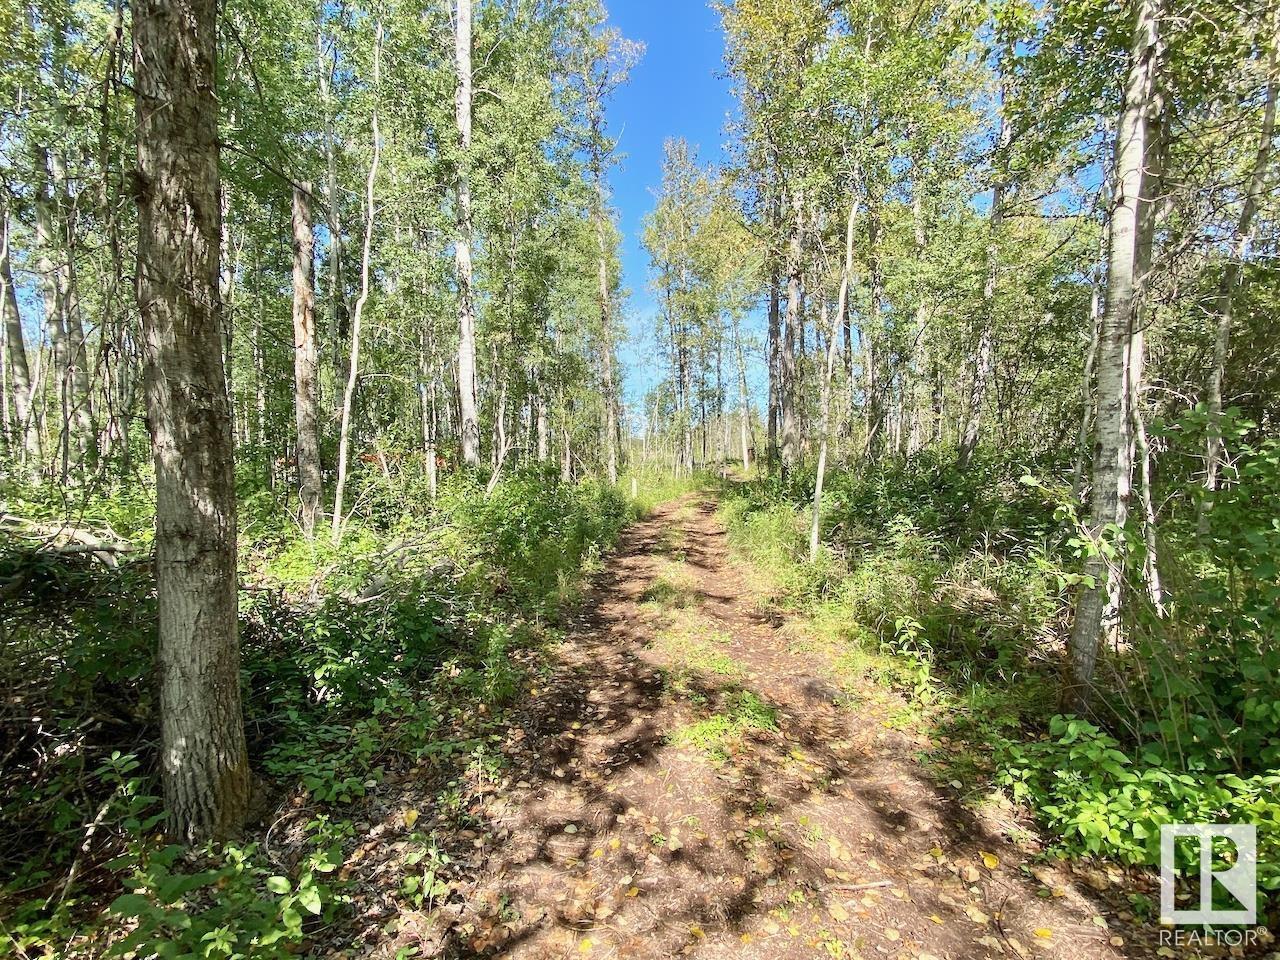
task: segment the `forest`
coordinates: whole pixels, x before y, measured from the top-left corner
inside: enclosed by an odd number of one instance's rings
[[[654,35],[630,37],[601,0],[0,0],[0,642],[0,955],[20,958],[555,957],[965,960],[1280,955],[1280,501],[1280,170],[1275,149],[1280,0],[710,0],[612,0],[610,7],[656,12]],[[645,210],[614,184],[629,162],[622,99],[650,52],[693,8],[710,14],[730,109],[716,144],[690,140],[669,103],[645,108],[671,124]]]

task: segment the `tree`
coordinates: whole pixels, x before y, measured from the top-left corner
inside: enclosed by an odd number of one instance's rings
[[[218,286],[220,227],[216,79],[216,2],[212,0],[140,0],[133,6],[133,46],[138,136],[135,190],[139,217],[137,289],[145,339],[147,397],[156,474],[156,573],[158,600],[162,775],[170,833],[190,841],[231,836],[240,829],[249,807],[250,779],[241,709],[237,623],[236,524],[231,417],[222,360],[221,305]]]
[[[1267,79],[1260,139],[1233,237],[1233,257],[1223,270],[1213,306],[1216,319],[1212,369],[1207,392],[1209,424],[1204,485],[1209,492],[1216,490],[1223,451],[1222,425],[1223,387],[1228,350],[1231,336],[1233,302],[1252,243],[1258,206],[1266,186],[1275,130],[1277,87],[1280,82],[1280,10],[1272,11],[1266,73]],[[1203,536],[1208,530],[1208,500],[1200,510],[1198,532]]]
[[[318,347],[315,320],[314,265],[314,241],[311,214],[310,183],[295,186],[293,192],[293,325],[295,362],[296,457],[303,530],[309,539],[313,537],[323,494],[322,483],[318,414]]]
[[[472,254],[471,156],[472,146],[472,0],[456,0],[454,27],[456,84],[455,99],[457,139],[455,198],[457,229],[454,245],[457,272],[459,335],[457,366],[462,459],[469,466],[479,466],[479,425],[477,417],[476,344]]]
[[[1083,571],[1088,579],[1077,600],[1070,642],[1070,682],[1066,691],[1066,703],[1079,713],[1088,708],[1101,636],[1116,631],[1121,598],[1123,541],[1116,536],[1126,522],[1132,483],[1133,449],[1131,401],[1136,388],[1131,379],[1141,367],[1141,355],[1135,355],[1134,324],[1139,296],[1139,251],[1149,204],[1144,178],[1150,145],[1148,131],[1157,63],[1159,20],[1155,0],[1138,0],[1123,105],[1117,126],[1114,167],[1115,193],[1109,236],[1106,305],[1101,328],[1097,366],[1097,410],[1090,523],[1094,544]]]

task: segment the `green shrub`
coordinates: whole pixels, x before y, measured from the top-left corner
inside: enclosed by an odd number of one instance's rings
[[[491,778],[502,760],[484,741],[495,717],[516,697],[523,679],[522,650],[554,637],[552,626],[635,511],[619,488],[593,481],[567,485],[538,469],[513,470],[486,496],[482,484],[461,475],[444,479],[438,499],[399,500],[384,477],[357,481],[381,485],[348,523],[339,548],[322,536],[310,543],[269,492],[245,492],[241,513],[241,641],[245,715],[252,763],[284,794],[305,792],[323,834],[304,841],[302,866],[286,879],[252,844],[211,847],[194,860],[145,839],[158,823],[154,746],[158,736],[152,681],[156,626],[152,569],[146,561],[124,563],[119,570],[14,552],[0,557],[0,577],[21,569],[20,589],[5,601],[0,678],[15,694],[0,731],[14,748],[0,782],[0,814],[18,828],[0,841],[0,908],[25,947],[63,946],[76,930],[90,938],[137,925],[125,942],[139,956],[273,956],[297,950],[310,924],[320,922],[343,896],[328,874],[350,829],[349,810],[389,768],[423,761],[467,764]],[[93,882],[86,906],[125,885],[110,914],[93,919],[74,896],[62,903],[57,891],[94,817],[99,818],[93,852]],[[150,525],[149,511],[124,498],[134,528]],[[53,511],[48,492],[23,502]]]
[[[1273,894],[1280,890],[1280,772],[1243,778],[1232,774],[1210,776],[1181,773],[1166,768],[1163,756],[1148,753],[1135,759],[1116,739],[1082,719],[1056,716],[1051,720],[1049,740],[1026,743],[1005,740],[997,742],[998,783],[1010,789],[1014,799],[1028,804],[1056,835],[1057,846],[1068,852],[1105,856],[1135,864],[1159,866],[1159,832],[1161,824],[1236,822],[1256,824],[1259,831],[1258,869],[1260,889]]]

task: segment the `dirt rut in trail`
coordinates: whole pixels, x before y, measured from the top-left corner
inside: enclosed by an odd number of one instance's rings
[[[763,612],[748,570],[732,560],[712,502],[689,496],[665,506],[628,531],[590,595],[552,674],[530,692],[518,733],[522,748],[509,787],[495,793],[484,814],[492,851],[453,926],[446,952],[510,957],[741,958],[841,957],[946,958],[1019,957],[1070,958],[1148,955],[1153,947],[1131,943],[1132,934],[1064,874],[1026,869],[1027,854],[984,830],[947,791],[933,784],[912,757],[915,745],[836,688],[830,661],[787,640],[793,634]],[[413,944],[413,920],[405,916],[400,943]]]

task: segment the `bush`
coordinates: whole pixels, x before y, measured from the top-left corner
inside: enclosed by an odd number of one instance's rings
[[[1108,855],[1134,864],[1155,864],[1160,823],[1233,821],[1257,824],[1261,833],[1264,890],[1280,890],[1280,645],[1280,442],[1270,437],[1249,446],[1235,430],[1234,472],[1212,499],[1208,537],[1195,535],[1195,515],[1174,515],[1161,526],[1160,562],[1168,596],[1163,616],[1142,599],[1142,548],[1130,550],[1124,631],[1129,644],[1101,661],[1097,723],[1052,715],[1082,551],[1086,542],[1060,461],[982,450],[962,474],[951,461],[930,454],[831,477],[823,528],[824,548],[817,563],[808,564],[806,537],[812,478],[797,470],[787,483],[774,479],[728,488],[723,512],[733,543],[773,573],[783,603],[810,614],[815,633],[850,648],[849,660],[899,690],[962,751],[939,758],[942,764],[988,774],[1033,810],[1068,853]],[[1198,456],[1204,445],[1203,417],[1191,418],[1166,435]],[[1131,544],[1143,543],[1137,519],[1124,535]]]
[[[145,559],[110,570],[81,558],[69,561],[15,553],[0,559],[0,577],[21,571],[17,593],[5,600],[0,678],[14,693],[0,719],[10,751],[0,788],[0,812],[13,827],[0,846],[0,905],[26,949],[67,942],[73,931],[136,925],[121,948],[139,956],[222,955],[274,956],[296,951],[310,917],[322,917],[342,896],[328,874],[340,858],[343,816],[391,766],[468,757],[483,749],[482,735],[519,692],[527,650],[554,636],[549,628],[579,594],[583,580],[634,514],[634,508],[616,487],[592,481],[569,485],[532,468],[512,471],[490,494],[468,477],[449,477],[435,502],[384,510],[349,524],[340,547],[308,541],[269,495],[251,496],[242,518],[241,648],[251,760],[285,794],[302,792],[319,812],[299,851],[300,867],[284,878],[252,844],[210,847],[193,859],[149,839],[159,819],[154,748],[158,736],[152,676],[156,629],[152,570]],[[124,886],[109,919],[80,915],[79,898],[58,895],[88,825],[97,822],[90,855],[99,869],[79,871],[99,899]]]
[[[1259,831],[1258,869],[1260,890],[1273,894],[1280,891],[1280,773],[1261,774],[1246,778],[1230,774],[1207,777],[1169,770],[1162,755],[1147,753],[1135,760],[1114,737],[1079,718],[1056,716],[1050,722],[1050,739],[1026,744],[1005,740],[997,742],[998,783],[1008,788],[1015,799],[1028,804],[1055,834],[1058,846],[1070,852],[1106,856],[1136,865],[1159,866],[1161,824],[1239,822],[1256,824]],[[1194,863],[1182,865],[1194,871]]]

